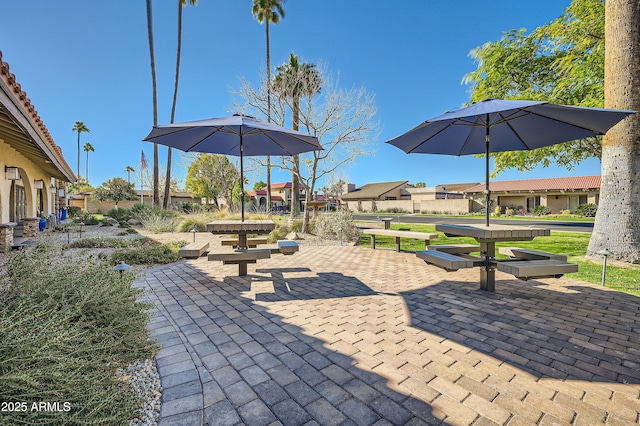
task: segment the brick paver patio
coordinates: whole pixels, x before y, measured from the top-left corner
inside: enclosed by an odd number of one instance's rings
[[[274,256],[249,267],[249,276],[236,278],[237,267],[199,259],[155,268],[135,284],[149,290],[147,299],[156,305],[150,330],[162,347],[156,358],[164,389],[160,425],[319,425],[450,424],[454,425],[593,424],[629,425],[640,422],[640,298],[570,279],[519,281],[497,272],[496,293],[480,291],[477,269],[446,273],[419,260],[413,254],[359,247],[304,247],[294,256]]]

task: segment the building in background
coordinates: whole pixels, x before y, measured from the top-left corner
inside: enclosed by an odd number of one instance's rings
[[[0,251],[7,249],[8,238],[13,238],[13,230],[21,228],[24,221],[31,222],[42,216],[57,219],[61,209],[67,206],[69,182],[75,182],[75,176],[34,107],[16,79],[15,75],[10,72],[8,64],[2,60],[2,52],[0,51],[0,228]]]

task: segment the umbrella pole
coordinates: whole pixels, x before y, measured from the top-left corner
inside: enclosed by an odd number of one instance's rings
[[[490,186],[489,182],[490,160],[490,137],[489,118],[489,114],[487,114],[486,129],[486,174],[485,178],[486,188],[486,202],[485,206],[486,214],[486,225],[488,228],[489,224],[490,210],[489,212],[490,204]]]
[[[245,219],[244,210],[244,201],[245,203],[244,194],[244,189],[243,166],[243,141],[242,128],[240,131],[240,169],[241,199],[241,220],[243,223]]]

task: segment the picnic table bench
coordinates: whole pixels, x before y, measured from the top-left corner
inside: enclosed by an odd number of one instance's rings
[[[396,252],[401,251],[400,242],[401,238],[417,239],[425,241],[425,249],[429,246],[431,238],[432,239],[438,238],[438,234],[433,234],[421,232],[397,230],[372,228],[370,229],[363,229],[363,233],[371,236],[371,245],[372,249],[376,249],[376,236],[386,236],[395,237]]]
[[[187,258],[197,258],[203,255],[209,247],[209,242],[193,242],[181,248],[178,253],[180,257]]]
[[[295,241],[285,240],[279,240],[276,248],[252,249],[237,249],[230,252],[208,253],[208,261],[222,261],[224,265],[233,264],[239,265],[239,276],[247,275],[247,264],[251,263],[255,263],[260,259],[266,259],[270,258],[272,254],[292,255],[299,250],[299,246]]]
[[[256,248],[260,244],[267,244],[268,241],[266,237],[247,237],[247,242],[248,248]],[[221,246],[232,246],[233,248],[237,248],[239,244],[239,238],[229,238],[221,240]]]

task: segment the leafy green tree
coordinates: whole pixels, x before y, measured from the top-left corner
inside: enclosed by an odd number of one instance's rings
[[[187,5],[187,0],[178,0],[177,52],[173,97],[170,122],[174,123],[179,83],[179,75],[181,58],[183,7]],[[171,169],[172,163],[172,148],[168,146],[167,157],[167,162],[163,202],[163,208],[167,208],[170,198]],[[197,5],[197,0],[189,0],[188,4]]]
[[[116,209],[118,206],[118,202],[125,200],[137,200],[138,197],[132,184],[119,177],[112,178],[104,183],[93,192],[93,197],[99,201],[106,201],[110,200],[115,202]]]
[[[88,183],[89,181],[89,152],[95,152],[94,148],[90,142],[86,142],[83,148],[86,154],[86,179]]]
[[[286,0],[253,0],[252,9],[252,13],[259,23],[265,23],[266,45],[266,56],[267,82],[271,82],[270,51],[270,38],[269,23],[278,24],[280,19],[285,17],[284,9],[282,5]],[[271,211],[271,166],[270,157],[267,157],[267,211]],[[267,84],[267,121],[271,122],[271,85]]]
[[[283,64],[276,69],[278,73],[274,78],[273,86],[275,91],[288,102],[290,101],[290,105],[292,112],[292,126],[294,130],[299,130],[300,114],[300,99],[304,97],[312,97],[321,90],[321,77],[315,65],[310,63],[306,63],[300,64],[298,58],[295,54],[291,53],[289,58],[289,62]],[[300,168],[300,164],[299,155],[294,155],[292,163],[292,190],[291,213],[293,217],[299,215],[300,211],[300,194],[299,190]]]
[[[416,188],[426,188],[426,183],[424,182],[417,182],[415,185]]]
[[[262,181],[259,181],[254,184],[253,189],[254,191],[258,191],[263,189],[266,188],[267,184],[266,183]]]
[[[587,256],[596,259],[601,260],[598,250],[607,249],[613,252],[612,259],[632,263],[640,263],[640,114],[636,113],[631,115],[611,129],[604,137],[602,149],[602,170],[600,196],[594,227],[587,251]],[[637,0],[607,0],[605,34],[606,46],[604,107],[640,111],[640,5]]]
[[[186,190],[198,196],[214,201],[215,205],[219,206],[218,198],[223,198],[227,206],[233,207],[233,188],[239,180],[240,172],[229,160],[226,156],[217,154],[200,154],[191,164],[188,169],[186,183]]]
[[[76,131],[78,136],[77,141],[77,175],[76,184],[79,184],[80,170],[80,149],[81,151],[80,142],[80,134],[84,132],[91,132],[82,121],[76,121],[71,131]]]
[[[512,30],[505,33],[501,39],[495,42],[489,42],[471,51],[470,55],[477,62],[477,69],[464,77],[464,82],[471,85],[471,101],[478,101],[489,98],[542,100],[561,104],[594,107],[603,107],[604,61],[604,0],[574,0],[560,17],[528,34],[525,29]],[[554,163],[569,169],[586,158],[600,157],[602,150],[601,138],[589,138],[530,151],[518,151],[492,154],[495,161],[495,175],[508,168],[514,168],[522,171],[531,170],[539,165],[548,166]]]
[[[69,189],[70,193],[80,193],[92,190],[95,188],[89,184],[85,177],[79,176],[78,178],[78,182],[73,183],[69,185]]]

